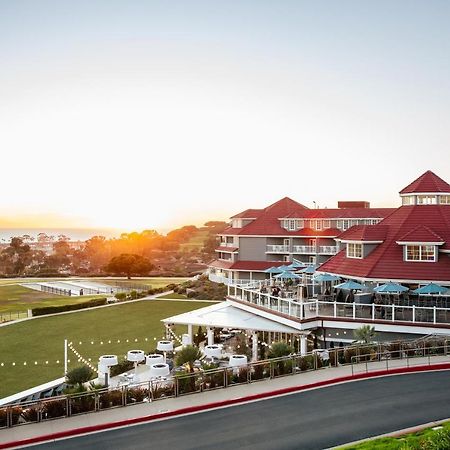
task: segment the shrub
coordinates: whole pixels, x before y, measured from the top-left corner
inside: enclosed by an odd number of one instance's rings
[[[113,390],[111,391],[107,391],[99,395],[99,401],[101,410],[102,409],[111,408],[117,406],[121,406],[123,403],[122,391],[118,390]]]
[[[64,399],[62,400],[56,400],[46,401],[43,405],[42,416],[49,419],[61,417],[66,415],[66,400]]]
[[[35,308],[32,309],[32,316],[38,316],[63,312],[89,308],[105,305],[107,304],[107,298],[98,298],[100,299],[95,299],[85,302],[74,304],[55,306]]]
[[[23,419],[27,422],[37,422],[40,408],[38,404],[33,406],[29,407],[23,409],[22,414]]]
[[[81,385],[89,380],[93,377],[94,373],[92,369],[87,366],[82,366],[73,369],[67,373],[66,378],[68,384],[73,386],[76,385]]]
[[[126,300],[127,296],[127,294],[123,292],[119,292],[115,294],[115,298],[120,301],[122,301]]]
[[[89,412],[95,410],[95,397],[92,393],[91,395],[84,395],[75,397],[71,397],[70,400],[71,414],[79,414]]]
[[[185,364],[189,364],[189,371],[193,373],[193,363],[197,360],[201,359],[203,355],[198,347],[188,345],[183,347],[177,354],[176,357],[175,362],[177,366],[182,366]]]
[[[143,402],[146,397],[148,397],[148,389],[138,388],[128,388],[126,394],[126,400],[127,404],[132,403],[138,403]]]
[[[290,355],[294,352],[294,349],[286,343],[281,341],[282,342],[278,342],[272,343],[272,344],[268,353],[268,358],[270,359],[277,358]]]
[[[113,377],[128,371],[132,370],[134,367],[134,363],[125,359],[123,360],[118,362],[118,364],[110,368],[110,376]]]

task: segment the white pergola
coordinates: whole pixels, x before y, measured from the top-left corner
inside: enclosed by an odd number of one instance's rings
[[[191,343],[193,336],[193,326],[201,326],[206,327],[207,333],[207,345],[212,345],[214,337],[213,329],[218,328],[237,329],[249,331],[252,336],[252,359],[256,360],[257,356],[258,332],[295,334],[300,336],[301,349],[301,353],[306,353],[306,339],[307,333],[305,333],[281,323],[261,316],[255,313],[237,307],[229,301],[225,301],[216,304],[167,318],[162,320],[166,326],[175,325],[187,325]]]

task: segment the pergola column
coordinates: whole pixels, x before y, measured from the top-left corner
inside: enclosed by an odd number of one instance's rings
[[[305,334],[301,334],[300,337],[300,354],[302,355],[306,355],[307,353],[307,337]]]
[[[193,326],[192,324],[188,324],[187,329],[187,333],[189,336],[191,344],[193,341]]]
[[[207,327],[207,345],[213,345],[214,343],[214,333],[212,328],[211,327]]]
[[[253,331],[252,334],[252,361],[257,361],[258,359],[258,335],[257,331]]]

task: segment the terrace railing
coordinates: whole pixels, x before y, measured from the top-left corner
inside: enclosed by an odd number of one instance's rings
[[[408,367],[414,364],[430,365],[439,357],[446,362],[450,360],[450,341],[443,337],[436,337],[425,341],[380,343],[355,345],[344,348],[330,349],[320,354],[316,350],[303,356],[297,353],[284,357],[254,362],[239,368],[222,367],[208,370],[199,370],[193,373],[184,373],[167,380],[155,380],[114,388],[104,388],[79,394],[66,395],[4,406],[0,407],[0,429],[40,422],[148,402],[231,387],[285,376],[289,376],[332,367],[351,366],[351,374],[376,370],[389,370],[400,367]]]
[[[310,299],[303,301],[272,296],[268,293],[262,293],[253,285],[244,286],[229,286],[229,296],[236,299],[302,320],[316,318],[345,318],[349,320],[380,320],[392,322],[399,322],[427,324],[450,324],[450,308],[431,306],[407,306],[391,304],[391,305],[376,304],[348,303]]]
[[[267,245],[266,248],[266,253],[289,253],[290,251],[290,247],[285,245]]]

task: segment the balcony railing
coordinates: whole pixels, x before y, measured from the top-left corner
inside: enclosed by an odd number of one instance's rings
[[[337,246],[320,246],[319,249],[319,253],[322,254],[332,255],[336,254],[338,250]]]
[[[297,319],[304,320],[315,318],[344,318],[355,321],[362,320],[380,320],[394,323],[398,322],[414,324],[428,324],[432,325],[445,324],[450,324],[450,308],[431,306],[412,306],[372,304],[346,303],[308,299],[301,301],[277,297],[261,292],[253,285],[245,286],[230,286],[230,297],[262,307]]]
[[[229,243],[231,242],[220,242],[219,245],[221,247],[228,247],[233,248],[237,247],[233,242]]]
[[[285,245],[267,245],[266,250],[267,253],[289,253],[290,251],[290,247]]]
[[[293,253],[304,254],[315,254],[317,250],[317,247],[315,246],[310,246],[294,245],[293,248]]]

